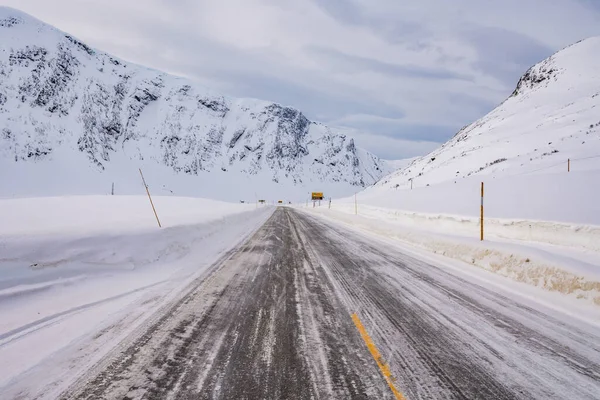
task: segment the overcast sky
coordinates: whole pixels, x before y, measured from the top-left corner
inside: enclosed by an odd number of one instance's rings
[[[525,70],[560,49],[583,38],[600,34],[600,0],[299,0],[0,0],[0,4],[17,8],[76,36],[92,46],[130,61],[191,78],[224,94],[239,97],[251,97],[274,101],[299,108],[312,120],[359,129],[357,144],[384,158],[405,158],[426,153],[448,139],[461,127],[484,115],[508,96]]]

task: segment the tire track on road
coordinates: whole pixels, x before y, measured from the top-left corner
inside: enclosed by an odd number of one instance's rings
[[[388,364],[397,388],[408,399],[501,399],[556,398],[593,399],[600,389],[598,332],[580,330],[496,292],[457,277],[437,267],[405,255],[395,247],[365,237],[286,207],[280,207],[257,232],[220,262],[209,276],[199,281],[183,299],[156,317],[156,323],[108,358],[64,394],[62,398],[77,399],[394,399],[393,395],[349,315],[357,312],[377,347],[381,365]],[[555,325],[556,331],[544,331]]]
[[[600,391],[600,335],[597,328],[580,329],[498,293],[464,280],[439,268],[406,255],[391,245],[355,233],[303,213],[298,213],[298,218],[305,231],[308,244],[321,259],[321,263],[332,272],[328,275],[341,283],[357,312],[362,307],[376,333],[378,343],[389,356],[393,356],[397,362],[392,364],[394,375],[404,382],[400,385],[408,398],[568,398],[595,399]]]
[[[139,339],[117,356],[103,371],[65,393],[64,398],[89,399],[125,398],[130,399],[319,399],[346,399],[387,398],[389,394],[384,381],[378,376],[364,349],[348,315],[326,280],[321,282],[322,269],[308,260],[288,211],[281,208],[210,277],[211,285],[200,285]]]

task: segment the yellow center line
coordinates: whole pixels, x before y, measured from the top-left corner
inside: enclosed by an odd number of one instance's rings
[[[405,400],[405,397],[398,391],[394,385],[395,380],[392,375],[389,365],[384,361],[373,341],[362,324],[357,314],[355,313],[351,315],[353,321],[360,333],[371,354],[375,360],[380,370],[394,395],[397,400]]]

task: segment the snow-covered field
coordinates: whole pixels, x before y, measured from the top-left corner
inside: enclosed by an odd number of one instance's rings
[[[484,177],[484,206],[485,232],[500,238],[549,243],[558,245],[573,246],[600,252],[600,186],[594,183],[600,181],[600,170],[591,170],[511,177]],[[356,198],[361,215],[367,212],[365,206],[375,207],[382,218],[388,217],[403,221],[405,225],[442,233],[455,233],[478,238],[481,197],[481,177],[471,177],[460,181],[443,183],[426,187],[404,188],[393,189],[374,187],[357,194]],[[332,201],[333,207],[354,213],[355,196]]]
[[[588,183],[598,178],[598,171],[588,171],[490,179],[485,181],[484,224],[485,241],[480,242],[480,181],[476,178],[412,189],[370,188],[354,197],[333,200],[330,206],[326,200],[314,209],[310,203],[308,210],[365,231],[397,240],[414,247],[461,261],[464,268],[476,267],[575,299],[600,306],[600,205],[597,194],[598,188]]]
[[[153,200],[164,228],[159,230],[147,196],[81,196],[0,200],[0,340],[0,389],[18,375],[41,369],[61,382],[68,382],[70,369],[89,367],[110,348],[164,303],[177,297],[192,280],[206,272],[207,268],[262,224],[272,212],[272,207],[258,207],[254,204],[233,204],[201,199],[156,196]]]

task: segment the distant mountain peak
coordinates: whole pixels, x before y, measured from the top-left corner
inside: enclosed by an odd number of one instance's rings
[[[599,51],[600,46],[600,37],[592,37],[580,41],[565,48],[539,63],[531,67],[519,80],[516,88],[511,97],[517,96],[525,92],[547,87],[560,79],[572,80],[576,80],[578,76],[588,75],[590,65],[598,65],[600,59],[591,52]],[[581,60],[581,63],[573,62],[575,60]]]
[[[476,175],[492,177],[543,171],[564,171],[568,159],[587,161],[578,163],[579,168],[600,168],[600,103],[600,37],[592,37],[565,48],[532,67],[521,77],[513,94],[498,107],[482,118],[463,128],[451,139],[439,148],[380,180],[376,185],[394,187],[410,187],[411,179],[416,187],[468,178]]]
[[[336,185],[350,194],[354,187],[372,184],[390,169],[386,162],[356,147],[353,140],[324,125],[311,122],[302,112],[294,108],[259,100],[229,98],[213,92],[189,80],[126,62],[89,46],[82,41],[45,24],[17,10],[1,7],[0,14],[0,158],[14,170],[24,163],[40,163],[51,169],[53,164],[64,161],[66,157],[73,158],[73,168],[92,168],[90,173],[102,174],[115,168],[115,160],[125,159],[129,163],[149,163],[169,169],[174,173],[205,177],[212,174],[224,174],[233,181],[247,179],[276,183],[283,187],[306,185],[320,186]]]

